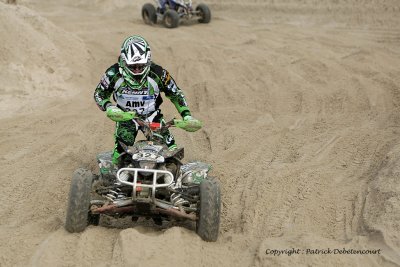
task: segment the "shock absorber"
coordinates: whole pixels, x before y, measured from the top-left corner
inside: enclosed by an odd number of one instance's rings
[[[115,190],[109,189],[109,190],[105,197],[111,201],[113,202],[119,199],[123,199],[127,197],[125,193],[122,192],[120,188],[116,187]],[[119,179],[123,181],[128,181],[131,176],[130,176],[129,172],[125,171],[120,173]],[[114,184],[117,186],[121,186],[121,183],[118,182]]]
[[[190,204],[189,201],[188,201],[181,197],[181,194],[177,193],[173,193],[172,195],[171,193],[171,201],[173,205],[178,207],[186,204],[188,205]]]
[[[114,202],[115,200],[122,199],[126,198],[126,194],[121,192],[121,189],[117,188],[114,190],[109,189],[111,190],[109,190],[107,195],[105,197],[111,201]]]

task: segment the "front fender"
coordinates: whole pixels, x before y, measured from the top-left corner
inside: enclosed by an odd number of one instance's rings
[[[192,162],[185,164],[181,166],[182,180],[182,184],[200,184],[202,180],[203,180],[208,176],[208,172],[213,168],[210,164],[196,161],[198,162]]]

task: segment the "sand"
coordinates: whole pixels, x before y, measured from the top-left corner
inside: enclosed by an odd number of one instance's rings
[[[400,2],[396,0],[280,0],[205,0],[212,12],[211,24],[185,23],[171,30],[159,25],[150,26],[143,23],[139,10],[146,1],[110,0],[81,1],[1,0],[0,5],[0,152],[1,183],[0,196],[0,266],[400,266],[400,15]],[[68,192],[73,170],[84,166],[96,172],[96,154],[113,148],[113,123],[95,105],[92,93],[105,69],[116,61],[122,41],[131,34],[140,34],[150,42],[154,61],[168,69],[185,94],[194,116],[204,122],[203,129],[195,133],[173,130],[178,143],[185,147],[187,161],[196,159],[212,163],[214,176],[221,180],[223,198],[220,235],[216,243],[203,242],[190,228],[183,226],[158,227],[149,222],[129,223],[109,222],[98,227],[90,226],[83,233],[71,234],[64,230]],[[162,106],[166,119],[179,116],[167,99]],[[357,251],[379,251],[379,254],[343,254],[343,249]],[[290,249],[300,252],[288,256]],[[279,256],[270,251],[282,251]]]

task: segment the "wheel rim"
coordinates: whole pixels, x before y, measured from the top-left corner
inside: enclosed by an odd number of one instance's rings
[[[146,23],[149,23],[150,21],[150,17],[147,11],[144,11],[143,13],[143,17]]]
[[[204,13],[201,9],[199,12],[199,14],[201,19],[204,20],[205,18]]]
[[[165,20],[165,24],[169,27],[173,26],[172,25],[172,20],[171,16],[166,16]]]

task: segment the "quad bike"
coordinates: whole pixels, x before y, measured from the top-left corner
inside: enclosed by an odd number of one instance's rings
[[[153,4],[149,3],[144,4],[142,8],[142,18],[146,24],[155,24],[160,21],[168,28],[174,28],[178,27],[181,19],[189,20],[194,18],[198,18],[198,22],[203,23],[209,23],[211,19],[211,13],[209,7],[205,4],[201,4],[197,5],[195,9],[193,9],[191,0],[155,0],[157,9]]]
[[[161,225],[165,221],[180,221],[189,220],[195,222],[197,234],[205,241],[216,241],[218,237],[220,218],[220,209],[221,201],[219,180],[208,175],[211,168],[209,164],[198,162],[183,163],[184,147],[169,151],[161,134],[169,127],[175,127],[194,132],[200,128],[199,121],[193,122],[175,119],[162,124],[150,122],[140,119],[132,112],[125,112],[119,109],[119,112],[107,112],[107,116],[116,121],[133,120],[141,126],[146,140],[137,141],[133,146],[127,146],[121,143],[125,151],[120,155],[118,167],[112,163],[112,151],[99,154],[97,158],[100,170],[98,175],[94,175],[91,171],[81,168],[75,171],[71,183],[65,228],[70,232],[82,232],[89,225],[99,225],[101,215],[117,218],[130,216],[134,222],[141,217],[152,218],[155,224]]]

